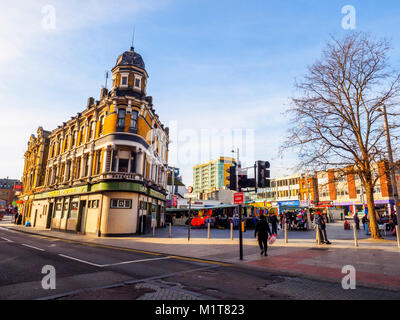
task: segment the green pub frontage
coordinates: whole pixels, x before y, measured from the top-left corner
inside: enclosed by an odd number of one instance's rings
[[[47,228],[52,230],[90,234],[106,237],[111,236],[129,236],[129,235],[150,233],[153,226],[159,227],[165,226],[165,194],[139,183],[131,182],[112,181],[98,183],[34,194],[29,197],[28,202],[31,202],[32,214],[29,221],[32,227]]]

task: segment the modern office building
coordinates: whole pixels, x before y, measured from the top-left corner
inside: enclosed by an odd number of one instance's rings
[[[210,196],[213,191],[224,189],[229,182],[227,178],[230,174],[226,171],[234,164],[236,164],[236,160],[234,158],[226,157],[220,157],[220,158],[205,163],[199,164],[193,167],[193,193],[198,194],[200,199],[207,200]]]

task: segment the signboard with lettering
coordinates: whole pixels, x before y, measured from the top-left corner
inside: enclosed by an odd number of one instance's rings
[[[244,193],[235,193],[234,196],[234,204],[239,204],[239,205],[244,203]]]

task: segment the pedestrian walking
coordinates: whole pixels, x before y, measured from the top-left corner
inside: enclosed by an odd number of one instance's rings
[[[317,211],[317,214],[315,218],[315,222],[319,227],[319,231],[321,242],[325,244],[331,244],[328,239],[327,237],[326,228],[326,222],[320,211]]]
[[[278,220],[276,215],[274,214],[271,215],[269,220],[270,220],[272,230],[272,234],[277,234],[277,228]]]
[[[360,228],[360,220],[359,220],[357,212],[355,212],[354,215],[353,219],[356,226],[356,229],[359,230]]]
[[[19,213],[18,215],[18,211],[17,211],[14,216],[14,223],[17,224]]]
[[[272,234],[271,233],[269,226],[264,215],[260,215],[260,219],[257,223],[255,227],[255,237],[258,237],[258,241],[261,252],[260,254],[263,255],[267,256],[268,242],[268,236]]]
[[[22,214],[19,214],[18,217],[17,221],[17,225],[20,225],[22,222]]]
[[[364,230],[366,230],[367,225],[369,221],[368,222],[368,217],[366,213],[362,219],[363,227]]]

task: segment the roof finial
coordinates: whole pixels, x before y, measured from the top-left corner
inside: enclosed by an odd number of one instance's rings
[[[133,27],[132,42],[130,50],[131,51],[133,52],[134,50],[134,46],[135,32],[135,23]]]

